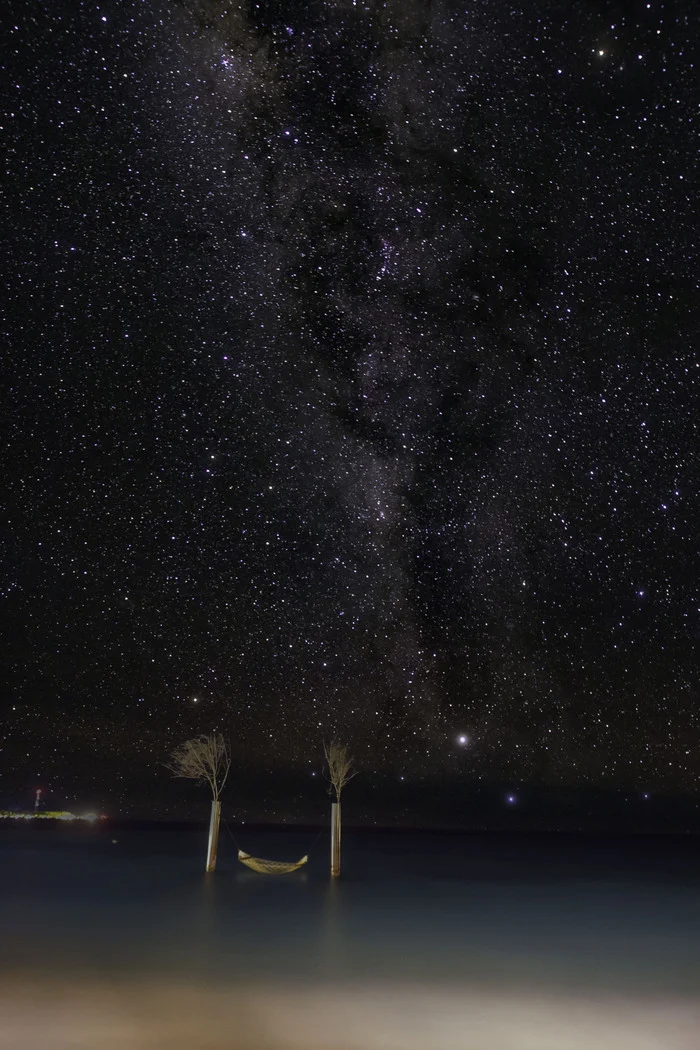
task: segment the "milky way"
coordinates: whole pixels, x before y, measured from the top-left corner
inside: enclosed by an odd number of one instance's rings
[[[699,773],[697,523],[697,280],[691,207],[694,166],[690,6],[598,3],[509,5],[347,0],[313,4],[153,3],[14,5],[6,76],[11,88],[8,237],[12,254],[4,329],[9,353],[3,410],[7,438],[3,600],[10,677],[2,736],[13,784],[37,776],[94,775],[95,736],[126,797],[171,745],[192,732],[223,728],[252,763],[292,767],[318,763],[321,739],[336,731],[352,742],[364,768],[429,774],[467,766],[473,778],[691,789]]]

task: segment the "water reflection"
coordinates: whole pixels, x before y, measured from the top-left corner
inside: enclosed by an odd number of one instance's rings
[[[342,901],[343,885],[337,878],[330,879],[323,892],[321,919],[319,927],[318,948],[319,970],[334,978],[342,972],[347,960],[344,935],[345,930],[342,913]]]

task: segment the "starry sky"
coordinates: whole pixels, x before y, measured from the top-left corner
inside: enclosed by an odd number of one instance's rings
[[[4,441],[2,563],[3,688],[0,793],[47,781],[111,784],[125,803],[153,779],[169,748],[196,732],[224,731],[239,765],[281,771],[319,767],[321,739],[337,733],[351,744],[361,768],[410,777],[449,773],[469,779],[693,793],[700,778],[698,522],[698,270],[695,252],[697,25],[692,3],[537,0],[524,4],[447,0],[137,0],[11,2],[4,7],[7,200],[2,418]]]

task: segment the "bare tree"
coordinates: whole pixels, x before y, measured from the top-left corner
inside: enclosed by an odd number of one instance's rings
[[[171,753],[169,762],[165,764],[175,777],[179,777],[196,780],[199,784],[208,783],[211,789],[213,800],[218,801],[229,773],[231,761],[227,745],[221,736],[214,733],[208,735],[204,734],[186,741]]]
[[[199,784],[208,783],[212,793],[212,798],[206,871],[214,871],[216,864],[221,806],[220,797],[229,773],[231,762],[229,748],[222,737],[213,733],[208,735],[204,734],[186,741],[170,753],[170,760],[164,765],[177,777],[195,780]]]
[[[347,746],[343,745],[338,740],[333,740],[329,743],[324,742],[324,753],[327,767],[326,778],[329,783],[329,794],[335,794],[336,803],[340,803],[343,787],[358,773],[353,768],[353,758],[349,755]]]
[[[324,753],[327,767],[326,778],[329,783],[329,794],[334,795],[335,799],[331,808],[331,876],[336,877],[340,875],[341,814],[340,803],[342,791],[346,784],[358,773],[353,768],[353,760],[348,751],[348,747],[333,739],[330,743],[324,742]]]

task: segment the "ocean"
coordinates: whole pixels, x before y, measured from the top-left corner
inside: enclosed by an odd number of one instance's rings
[[[206,828],[21,824],[0,823],[0,1050],[423,1050],[698,1050],[700,1046],[700,843],[692,837],[635,837],[344,830],[342,879],[328,879],[328,834],[316,843],[307,866],[290,876],[260,876],[240,864],[226,828],[222,832],[217,872],[205,876]],[[235,827],[235,835],[247,852],[272,859],[295,860],[308,851],[316,832],[303,829]]]

